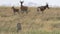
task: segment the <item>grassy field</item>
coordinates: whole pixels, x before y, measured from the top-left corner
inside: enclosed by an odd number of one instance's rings
[[[16,15],[14,15],[12,10],[11,7],[0,7],[0,34],[60,34],[60,8],[54,8],[46,9],[43,14],[41,12],[37,12],[36,8],[30,7],[29,10],[30,10],[27,15],[26,13],[22,14],[20,12],[20,16],[17,12]],[[16,27],[17,23],[21,23],[22,27],[22,30],[21,31],[17,33],[16,31],[17,31]]]

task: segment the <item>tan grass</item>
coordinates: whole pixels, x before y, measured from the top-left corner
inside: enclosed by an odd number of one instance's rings
[[[11,34],[13,32],[13,34],[16,33],[14,34],[18,34],[16,32],[16,25],[17,23],[21,23],[22,25],[22,32],[20,33],[24,34],[25,32],[35,30],[42,30],[51,31],[55,29],[50,25],[56,23],[60,23],[60,20],[56,18],[59,17],[60,17],[60,8],[54,8],[46,9],[44,12],[44,14],[41,14],[41,11],[39,15],[37,11],[38,10],[35,10],[37,9],[32,7],[28,9],[31,11],[27,14],[23,13],[25,14],[20,14],[19,16],[16,12],[17,15],[13,15],[13,11],[12,11],[11,7],[6,7],[8,8],[4,7],[6,8],[2,7],[4,8],[0,8],[0,28],[1,32],[0,30],[1,34]],[[48,18],[48,22],[47,20]],[[23,31],[24,33],[22,33]]]

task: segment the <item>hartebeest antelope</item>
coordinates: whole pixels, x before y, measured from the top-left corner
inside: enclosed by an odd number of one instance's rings
[[[23,6],[23,2],[25,1],[20,1],[21,5],[21,8],[20,8],[23,14],[24,12],[28,13],[28,7],[27,6]]]
[[[49,10],[49,6],[48,3],[44,6],[37,7],[37,11],[41,11],[43,14],[43,12],[47,7]]]
[[[15,16],[16,11],[19,15],[19,9],[14,8],[14,6],[12,6],[12,8]]]

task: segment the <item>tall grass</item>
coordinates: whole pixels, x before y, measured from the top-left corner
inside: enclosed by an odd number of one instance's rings
[[[11,7],[4,7],[6,8],[2,7],[0,9],[0,34],[60,34],[60,28],[58,28],[52,27],[55,25],[60,23],[60,8],[54,8],[46,9],[44,12],[44,14],[40,13],[42,12],[38,13],[36,9],[36,8],[31,7],[30,9],[29,7],[30,11],[27,15],[26,13],[18,15],[18,13],[15,14],[17,15],[14,15],[12,10]],[[16,27],[17,23],[21,23],[22,27],[22,30],[21,31],[17,33],[16,31],[17,31]],[[56,9],[57,9],[57,10],[56,11]]]

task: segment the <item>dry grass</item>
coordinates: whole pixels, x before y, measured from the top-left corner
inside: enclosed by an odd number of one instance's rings
[[[12,10],[11,7],[1,7],[0,10],[0,34],[17,34],[16,29],[16,25],[17,23],[21,23],[22,24],[22,28],[21,32],[17,33],[20,34],[21,33],[22,34],[57,34],[57,32],[58,30],[58,34],[60,29],[60,28],[55,28],[53,27],[54,23],[55,25],[60,23],[60,8],[53,8],[47,9],[43,12],[45,13],[43,14],[40,12],[41,13],[37,12],[36,8],[31,7],[31,8],[28,9],[30,10],[28,14],[24,14],[26,13],[18,15],[16,12],[16,15],[14,15]],[[56,32],[56,33],[55,33],[55,32]]]

